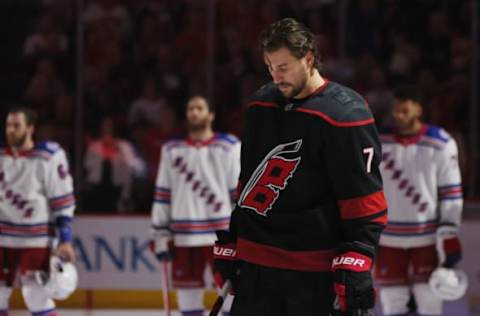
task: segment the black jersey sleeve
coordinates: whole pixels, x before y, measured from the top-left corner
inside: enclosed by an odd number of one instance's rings
[[[382,181],[379,169],[379,165],[381,161],[381,147],[373,120],[359,120],[353,111],[350,118],[344,119],[342,124],[329,124],[324,134],[324,148],[323,152],[328,176],[331,182],[340,213],[341,225],[345,242],[359,242],[376,247],[381,233],[386,223],[387,217],[387,203],[383,192]],[[360,110],[365,112],[360,115],[365,116],[366,109]]]

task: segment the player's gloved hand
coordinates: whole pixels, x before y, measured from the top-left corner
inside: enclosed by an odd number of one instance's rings
[[[338,255],[334,257],[332,264],[332,268],[334,275],[334,289],[337,296],[336,300],[337,306],[333,308],[340,309],[341,314],[350,316],[367,315],[373,315],[372,310],[375,304],[375,291],[372,279],[371,270],[374,254],[374,250],[371,246],[358,242],[346,243],[337,251]]]
[[[440,224],[437,229],[436,234],[436,247],[439,261],[439,265],[446,268],[452,268],[461,260],[462,256],[461,244],[458,235],[458,227],[453,224]]]
[[[218,287],[222,288],[226,280],[230,280],[232,284],[232,291],[234,293],[237,285],[239,268],[239,262],[236,257],[236,247],[235,240],[228,231],[217,231],[217,240],[215,243],[213,253],[213,264],[214,282]]]
[[[169,233],[164,233],[166,234],[158,234],[151,240],[149,245],[151,250],[159,261],[168,261],[172,260],[173,256],[173,242],[171,241],[171,237]]]

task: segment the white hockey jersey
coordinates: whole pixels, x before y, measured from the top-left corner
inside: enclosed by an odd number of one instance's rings
[[[380,134],[383,150],[381,169],[385,192],[388,204],[388,224],[381,236],[380,245],[403,248],[418,247],[435,244],[435,234],[438,223],[450,223],[460,225],[463,204],[461,180],[458,162],[458,152],[455,140],[444,130],[438,127],[424,124],[418,135],[407,137],[396,136],[390,129]]]
[[[236,137],[228,134],[216,134],[213,138],[204,142],[194,142],[188,139],[170,141],[163,145],[161,153],[161,159],[158,171],[152,215],[153,236],[164,235],[168,229],[173,236],[175,246],[203,246],[212,245],[216,239],[215,230],[228,230],[232,206],[236,196],[236,190],[240,169],[240,142]]]
[[[69,172],[69,168],[65,153],[57,143],[51,142],[42,142],[35,145],[33,150],[15,155],[9,147],[0,147],[0,247],[13,247],[17,248],[38,247],[49,247],[55,234],[54,222],[58,216],[73,217],[75,202],[73,191],[73,182]]]

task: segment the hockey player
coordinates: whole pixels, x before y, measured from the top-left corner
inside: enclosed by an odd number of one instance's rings
[[[173,286],[177,288],[177,296],[180,309],[184,316],[199,316],[204,314],[203,305],[204,273],[206,266],[212,264],[212,248],[216,238],[215,230],[227,230],[234,200],[240,167],[240,144],[238,139],[232,135],[213,133],[212,126],[214,111],[212,105],[203,97],[195,96],[187,102],[186,113],[188,128],[188,138],[169,141],[162,147],[160,164],[157,177],[155,195],[152,212],[153,233],[156,257],[160,260],[172,260],[172,274]],[[173,249],[169,248],[169,241],[173,241]]]
[[[0,272],[0,316],[8,315],[8,303],[16,277],[19,276],[24,302],[33,316],[56,316],[55,305],[42,286],[33,280],[33,273],[42,271],[48,273],[53,244],[55,235],[60,240],[54,252],[65,261],[75,261],[75,256],[71,241],[72,236],[71,223],[75,205],[73,186],[65,153],[56,142],[43,142],[35,143],[33,139],[36,117],[35,112],[29,108],[17,107],[9,110],[6,121],[6,147],[0,147],[0,261],[2,268]]]
[[[378,167],[381,159],[381,151],[373,118],[363,98],[351,89],[327,80],[319,74],[319,58],[314,34],[302,24],[290,17],[271,24],[261,37],[263,56],[273,81],[259,89],[253,96],[247,110],[245,134],[242,142],[239,198],[231,218],[229,232],[219,232],[214,254],[216,274],[231,281],[235,295],[231,316],[298,316],[330,316],[337,296],[336,311],[353,315],[369,314],[374,305],[374,290],[372,284],[371,269],[377,243],[386,219],[387,208]]]
[[[456,234],[461,221],[462,199],[462,191],[456,141],[445,131],[437,126],[421,123],[422,109],[419,96],[414,87],[406,86],[397,88],[394,94],[393,115],[395,127],[382,131],[380,137],[383,147],[383,154],[381,168],[387,199],[389,203],[389,217],[388,224],[381,237],[376,266],[376,278],[381,287],[380,294],[384,315],[406,315],[408,311],[407,303],[413,293],[419,315],[442,315],[442,302],[430,289],[427,282],[432,271],[438,266],[453,267],[460,259],[460,244]],[[445,259],[439,262],[439,256]]]

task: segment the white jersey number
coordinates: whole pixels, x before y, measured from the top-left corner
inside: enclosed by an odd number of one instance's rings
[[[367,147],[363,149],[363,154],[365,154],[367,155],[366,168],[366,172],[369,173],[371,172],[371,167],[373,159],[374,153],[374,148],[372,147]]]

